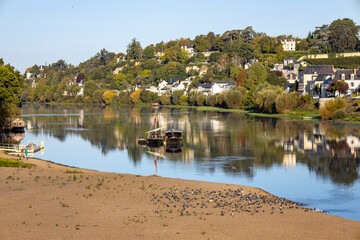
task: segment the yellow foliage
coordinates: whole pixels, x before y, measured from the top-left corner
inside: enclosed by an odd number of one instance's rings
[[[140,94],[142,90],[140,89],[137,90],[132,93],[131,94],[129,98],[130,102],[131,103],[135,104],[140,103],[142,102],[140,98]]]
[[[113,97],[117,95],[117,91],[113,90],[108,90],[107,92],[106,90],[103,94],[102,98],[105,102],[108,105],[112,103]]]

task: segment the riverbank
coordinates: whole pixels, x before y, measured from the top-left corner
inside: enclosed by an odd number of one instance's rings
[[[120,239],[256,239],[360,239],[360,222],[332,216],[301,207],[294,203],[276,197],[260,189],[243,186],[165,178],[154,176],[142,176],[126,174],[108,173],[68,167],[41,160],[28,158],[22,162],[35,164],[31,169],[0,167],[0,193],[2,197],[0,201],[1,212],[0,219],[0,239]],[[17,158],[0,153],[0,157]]]

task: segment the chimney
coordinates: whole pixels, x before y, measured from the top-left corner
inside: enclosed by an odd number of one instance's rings
[[[332,65],[332,69],[334,72],[334,65]]]
[[[354,73],[353,71],[354,77],[356,74],[356,69],[354,69]]]

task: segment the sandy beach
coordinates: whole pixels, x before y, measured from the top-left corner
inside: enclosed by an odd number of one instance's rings
[[[360,222],[332,216],[299,206],[295,203],[272,195],[260,189],[244,186],[184,180],[159,177],[112,173],[107,173],[68,167],[41,160],[28,158],[22,162],[35,164],[31,169],[0,167],[0,174],[0,239],[169,239],[360,239]],[[0,157],[18,159],[0,152]]]

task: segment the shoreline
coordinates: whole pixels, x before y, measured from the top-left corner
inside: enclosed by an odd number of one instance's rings
[[[36,239],[48,238],[65,239],[180,239],[237,239],[241,238],[264,239],[360,239],[360,222],[317,212],[271,194],[259,188],[237,185],[159,177],[155,175],[147,176],[103,172],[66,166],[39,159],[29,158],[21,162],[35,164],[31,169],[1,167],[0,190],[1,195],[0,204],[2,213],[0,217],[0,239]],[[0,151],[0,157],[10,159],[18,159],[18,156],[10,156]]]

